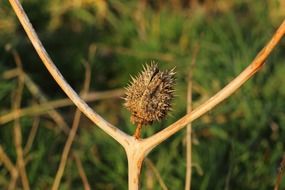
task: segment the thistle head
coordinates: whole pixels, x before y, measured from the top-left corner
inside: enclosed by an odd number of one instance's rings
[[[175,76],[174,68],[170,70],[160,71],[156,62],[151,62],[151,64],[147,64],[143,67],[143,71],[135,78],[132,77],[132,81],[126,89],[125,103],[125,107],[131,112],[131,117],[130,119],[133,124],[142,125],[152,124],[155,121],[159,121],[165,117],[167,113],[171,108],[171,103],[173,96],[175,79],[174,74]]]

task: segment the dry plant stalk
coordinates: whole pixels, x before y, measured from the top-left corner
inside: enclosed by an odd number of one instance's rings
[[[282,160],[278,169],[278,173],[275,184],[274,190],[279,190],[279,185],[280,187],[281,182],[285,169],[285,155],[284,153]]]
[[[34,97],[40,102],[46,102],[48,101],[46,97],[40,89],[26,73],[22,70],[18,69],[19,71],[18,75],[22,74],[24,78],[24,81],[26,86]],[[54,108],[53,110],[51,106],[50,109],[48,112],[48,113],[55,122],[56,123],[58,124],[59,128],[65,132],[67,135],[69,131],[69,129],[66,123],[59,113]],[[22,65],[22,62],[19,54],[16,50],[12,49],[10,49],[11,52],[15,60],[15,62],[19,61]]]
[[[19,174],[18,171],[17,167],[13,165],[12,161],[11,160],[8,156],[4,151],[1,145],[0,146],[0,162],[4,163],[3,164],[9,172],[11,177],[10,184],[9,182],[8,190],[14,190],[16,186],[16,182]]]
[[[75,104],[88,118],[96,124],[104,131],[118,141],[121,145],[127,146],[127,142],[125,140],[128,136],[123,132],[105,120],[88,106],[71,87],[65,80],[47,53],[38,37],[29,20],[25,12],[22,7],[21,3],[17,0],[11,0],[9,1],[13,8],[33,45],[46,67],[52,76],[62,89]]]
[[[13,130],[13,135],[16,152],[17,158],[17,166],[21,179],[22,185],[24,190],[29,190],[30,188],[26,170],[24,158],[24,154],[22,146],[22,133],[21,129],[20,120],[15,118]],[[22,72],[21,71],[18,77],[18,84],[17,88],[15,92],[14,98],[12,106],[14,111],[16,111],[20,108],[21,104],[22,96],[24,85],[24,77]],[[22,71],[22,65],[20,60],[16,59],[15,61],[19,70]]]
[[[28,139],[25,145],[24,150],[24,155],[26,156],[29,152],[31,148],[35,138],[37,132],[39,127],[40,119],[39,117],[35,117],[35,118],[32,125],[28,138]]]
[[[78,155],[74,152],[73,151],[73,156],[78,170],[80,177],[81,177],[84,188],[84,190],[91,190],[91,188],[86,175],[80,159]]]
[[[285,34],[285,20],[280,26],[269,42],[266,45],[247,68],[226,86],[215,95],[194,110],[161,131],[145,139],[137,139],[125,133],[118,128],[112,125],[91,109],[70,86],[65,80],[47,53],[39,39],[19,1],[17,0],[9,0],[18,18],[21,23],[34,47],[48,70],[58,84],[67,95],[82,112],[99,127],[124,147],[128,158],[129,190],[139,190],[139,179],[142,163],[148,153],[162,142],[183,128],[189,123],[193,121],[209,111],[230,96],[258,71],[259,71],[274,48]]]
[[[65,144],[61,158],[59,166],[51,189],[53,190],[57,190],[59,188],[60,182],[64,172],[68,157],[70,150],[78,129],[80,121],[81,115],[81,111],[78,109],[76,109],[74,118],[72,126],[68,136],[68,138]],[[82,91],[82,96],[85,96],[89,90],[89,88],[91,80],[91,71],[90,66],[88,63],[84,66],[86,66],[85,79]]]
[[[8,156],[3,149],[3,148],[0,144],[0,163],[4,163],[3,164],[9,172],[12,177],[17,169],[13,164],[11,160]]]
[[[34,97],[41,103],[45,103],[49,101],[48,100],[45,95],[34,81],[25,73],[25,82],[26,86]],[[54,121],[64,133],[68,134],[69,130],[69,128],[67,124],[64,120],[63,118],[57,110],[55,110],[51,105],[47,107],[49,110],[47,112]]]
[[[16,113],[16,111],[12,111],[6,114],[1,115],[0,118],[0,125],[1,125],[14,120],[21,117],[28,116],[38,116],[44,114],[45,114],[51,110],[55,110],[57,108],[74,105],[74,103],[68,98],[63,98],[65,99],[61,99],[49,101],[37,105],[33,105],[29,107],[18,109]],[[110,90],[99,92],[93,92],[89,93],[84,97],[82,97],[84,101],[88,102],[98,100],[110,98],[115,98],[123,96],[124,92],[123,89],[113,89],[115,90]]]
[[[162,190],[168,190],[168,189],[159,172],[153,163],[149,158],[145,158],[145,163],[147,167],[149,167],[152,172],[157,179],[158,183],[159,183]]]
[[[186,131],[186,166],[185,185],[185,190],[189,190],[191,189],[192,169],[192,125],[190,122],[187,126]],[[194,65],[196,61],[197,56],[199,51],[199,47],[198,44],[196,44],[193,52],[192,59],[190,65],[188,76],[187,98],[187,113],[191,113],[192,109],[192,97],[193,79],[193,73]]]

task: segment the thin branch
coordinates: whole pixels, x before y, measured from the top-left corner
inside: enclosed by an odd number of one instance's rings
[[[19,173],[18,175],[18,171],[16,168],[15,171],[11,178],[8,188],[8,190],[15,190],[16,188],[17,181],[18,177]]]
[[[76,153],[74,152],[73,151],[73,155],[78,171],[80,176],[84,187],[84,190],[91,190],[90,183],[89,185],[88,179],[86,175],[80,159]]]
[[[16,167],[15,167],[10,159],[3,149],[3,148],[0,144],[0,163],[2,162],[3,164],[9,172],[12,177],[13,175],[13,173],[16,169]]]
[[[17,167],[13,165],[13,164],[9,158],[5,153],[0,144],[0,162],[3,162],[5,167],[7,168],[10,173],[11,177],[10,182],[8,188],[8,190],[13,190],[15,189],[17,180],[19,175]],[[2,74],[2,78],[6,79],[11,78],[17,77],[19,76],[21,72],[19,68],[15,68],[5,72]]]
[[[195,110],[178,120],[174,123],[152,136],[144,140],[144,143],[148,150],[149,151],[184,127],[189,123],[193,121],[201,116],[206,113],[220,103],[231,95],[237,90],[249,79],[258,71],[261,69],[265,62],[265,61],[270,54],[274,48],[279,42],[285,33],[285,19],[271,39],[263,49],[259,53],[250,65],[243,71],[233,80],[221,90],[213,96],[207,101],[195,109]]]
[[[74,139],[76,135],[77,130],[79,126],[81,115],[81,111],[78,109],[76,109],[76,110],[72,127],[70,131],[69,135],[64,147],[60,162],[57,173],[55,178],[51,189],[53,190],[57,190],[59,187],[65,168],[69,153]],[[85,79],[82,92],[82,96],[84,97],[87,93],[89,89],[91,78],[91,72],[90,65],[88,64],[86,64],[86,68]]]
[[[45,95],[33,80],[25,73],[25,83],[27,87],[33,96],[41,103],[49,102]],[[61,130],[63,130],[67,135],[69,131],[69,128],[67,124],[59,112],[52,107],[48,107],[49,105],[48,103],[47,105],[48,111],[47,111],[50,116],[58,126]]]
[[[41,90],[31,78],[22,70],[17,73],[23,74],[25,79],[25,84],[26,86],[34,97],[40,102],[47,102],[48,100],[44,94]],[[48,113],[50,116],[57,124],[61,130],[63,130],[67,135],[69,131],[68,125],[67,124],[59,113],[55,110],[51,108],[48,112]],[[11,52],[15,60],[16,61],[20,62],[22,65],[22,62],[19,53],[14,49],[11,48],[7,50]]]
[[[27,155],[31,148],[35,138],[39,125],[40,119],[39,117],[35,117],[34,121],[32,125],[32,127],[29,134],[27,142],[25,145],[24,150],[24,155]]]
[[[149,158],[146,158],[145,160],[145,164],[149,167],[157,179],[160,186],[161,186],[162,190],[168,190],[168,189],[161,176],[153,163]]]
[[[274,190],[279,190],[279,185],[280,187],[281,182],[285,169],[285,153],[283,156],[282,162],[281,160],[280,166],[278,170],[278,174],[276,180],[275,187],[274,185]]]
[[[72,128],[70,131],[68,138],[64,147],[60,162],[55,178],[51,189],[53,190],[57,190],[59,187],[61,179],[63,175],[68,157],[70,149],[71,149],[72,143],[76,134],[76,132],[78,128],[80,120],[81,114],[80,110],[78,109],[76,109],[76,110],[73,123]]]
[[[16,69],[11,69],[4,72],[3,73],[1,76],[1,78],[6,79],[6,80],[9,79],[14,78],[18,76],[20,72],[18,68],[14,68]]]
[[[79,96],[71,87],[66,81],[53,62],[43,46],[37,35],[20,3],[18,0],[9,0],[9,1],[28,36],[39,56],[43,62],[47,69],[53,77],[54,79],[66,94],[83,113],[99,127],[118,142],[124,147],[128,146],[130,136],[125,133],[105,120],[99,115],[90,108]]]
[[[186,167],[185,186],[185,190],[190,190],[191,188],[192,167],[192,125],[190,122],[187,126],[186,131]],[[194,65],[195,64],[199,49],[199,47],[197,43],[194,48],[194,52],[193,53],[191,62],[189,70],[188,78],[187,97],[187,113],[191,113],[192,109],[192,91],[193,81],[192,83],[193,77],[192,78],[193,73]]]
[[[20,123],[19,119],[16,119],[14,122],[14,141],[16,150],[17,160],[17,165],[21,179],[23,187],[24,190],[29,190],[30,188],[28,179],[25,166],[24,156],[22,146],[22,135]],[[13,106],[13,108],[16,112],[18,110],[21,104],[22,94],[24,86],[24,78],[23,74],[20,74],[18,78],[18,86],[16,90],[15,95],[12,106]],[[22,70],[22,66],[20,60],[19,61],[16,57],[15,61],[19,69]]]
[[[145,173],[145,189],[148,190],[153,190],[154,188],[154,176],[153,172],[150,168],[146,168]]]
[[[50,110],[53,109],[69,106],[74,105],[74,104],[69,98],[65,98],[65,99],[54,100],[37,105],[34,105],[30,107],[20,109],[16,111],[13,111],[4,115],[0,116],[0,124],[4,124],[11,121],[21,117],[28,116],[38,116],[44,114]],[[89,93],[84,97],[81,98],[85,100],[85,101],[89,102],[97,100],[101,100],[111,98],[117,97],[121,97],[124,93],[124,89],[115,89],[113,90],[109,90],[101,92],[93,92]]]
[[[3,164],[9,172],[11,177],[10,184],[9,182],[8,190],[14,190],[16,186],[16,182],[19,174],[17,169],[12,162],[8,156],[3,149],[1,145],[0,146],[0,162],[4,163]]]
[[[191,164],[192,162],[192,137],[191,139],[192,131],[192,125],[190,122],[187,126],[186,131],[186,167],[185,186],[185,190],[190,190],[191,186],[192,164]],[[187,113],[190,113],[192,109],[192,69],[190,69],[189,76],[187,92]]]

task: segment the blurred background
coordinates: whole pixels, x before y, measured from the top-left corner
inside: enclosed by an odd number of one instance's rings
[[[142,65],[152,60],[156,60],[162,70],[176,67],[176,95],[173,105],[173,110],[165,120],[143,129],[143,137],[149,136],[174,122],[186,113],[188,75],[192,73],[193,109],[218,91],[243,70],[254,58],[270,38],[285,16],[285,0],[279,0],[169,0],[165,1],[141,0],[131,1],[121,0],[28,0],[22,2],[25,10],[48,52],[65,78],[77,92],[82,92],[84,84],[90,87],[85,98],[93,109],[122,130],[130,134],[136,129],[129,121],[130,114],[123,106],[123,89],[130,82],[130,75],[134,76],[142,70]],[[273,189],[280,163],[284,152],[285,126],[285,63],[285,43],[284,39],[270,56],[262,70],[226,101],[193,123],[192,146],[192,189],[208,190],[235,189]],[[22,157],[26,165],[27,176],[31,189],[50,189],[56,174],[64,146],[70,129],[74,122],[75,108],[48,73],[36,53],[7,1],[1,1],[0,12],[0,189],[23,189],[16,167],[21,162],[18,151],[22,149]],[[91,189],[102,190],[127,189],[127,161],[123,148],[82,115],[79,123],[79,127],[69,155],[61,183],[60,189],[83,189],[82,172],[85,173]],[[141,180],[143,190],[174,189],[184,189],[186,147],[185,130],[181,130],[150,153],[142,169]],[[284,181],[280,188],[285,187]]]

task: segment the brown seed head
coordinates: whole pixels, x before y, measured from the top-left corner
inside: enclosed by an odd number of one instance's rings
[[[134,124],[139,124],[144,125],[151,124],[155,121],[158,121],[164,118],[169,110],[171,109],[171,102],[173,98],[173,94],[174,90],[173,87],[175,82],[174,73],[175,75],[174,69],[164,71],[160,71],[156,63],[152,61],[150,65],[145,65],[143,70],[137,77],[133,78],[131,83],[126,89],[125,106],[131,113],[131,122]]]

